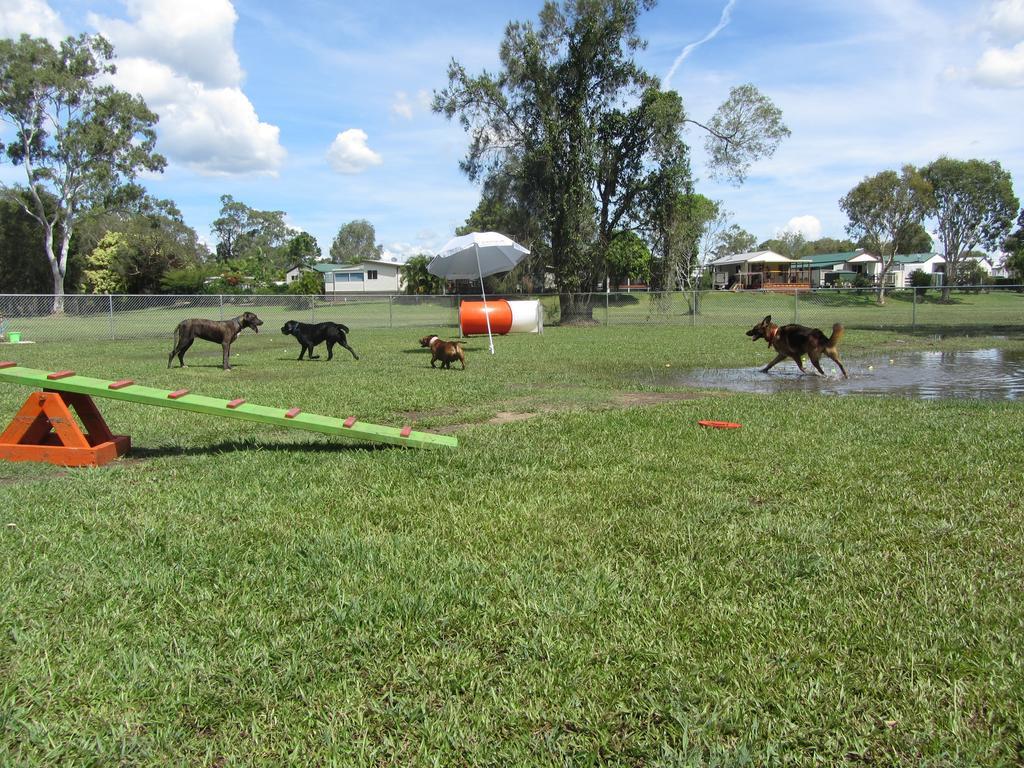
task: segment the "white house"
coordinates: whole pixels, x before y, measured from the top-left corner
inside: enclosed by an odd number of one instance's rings
[[[977,263],[989,278],[1003,278],[1008,276],[1007,272],[1004,265],[1005,263],[1006,254],[998,253],[995,255],[989,255],[977,257],[967,257],[965,263],[969,261]]]
[[[825,254],[817,254],[809,256],[804,260],[810,264],[811,284],[815,287],[831,287],[851,282],[862,274],[870,283],[874,283],[880,270],[880,258],[862,250],[857,251]]]
[[[779,290],[810,289],[809,263],[801,260],[795,260],[769,250],[722,256],[709,263],[707,268],[712,270],[715,289],[754,289]]]
[[[911,287],[910,278],[912,273],[919,269],[931,276],[932,285],[943,285],[946,259],[941,255],[936,253],[920,253],[918,254],[899,254],[895,256],[893,265],[887,275],[887,283],[888,287],[901,288]]]
[[[301,277],[301,275],[309,270],[309,268],[304,266],[295,266],[285,272],[285,284],[289,285]]]
[[[1009,278],[1010,274],[1006,266],[1006,261],[1010,254],[1003,252],[999,252],[989,258],[994,265],[990,274],[992,278]]]
[[[403,282],[401,272],[401,262],[386,260],[365,260],[354,264],[319,263],[312,267],[323,275],[325,294],[348,294],[357,293],[396,294],[401,292]]]

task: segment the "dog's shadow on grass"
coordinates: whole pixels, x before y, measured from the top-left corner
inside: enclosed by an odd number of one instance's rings
[[[418,348],[409,348],[402,350],[402,354],[421,354],[429,356],[431,352],[429,348],[416,347]],[[468,346],[463,343],[462,346],[466,352],[476,352],[485,350],[487,348],[483,346]]]
[[[218,454],[255,451],[264,452],[292,452],[316,454],[320,453],[357,452],[371,452],[395,449],[403,450],[403,446],[386,444],[355,443],[260,443],[240,441],[225,441],[213,444],[190,446],[167,446],[156,448],[150,448],[133,445],[128,454],[129,459],[142,460],[169,457],[196,456],[214,456]]]
[[[193,369],[205,368],[210,369],[223,369],[222,363],[195,364],[189,363],[184,366],[184,370]],[[248,367],[243,363],[231,363],[231,369]],[[170,371],[178,371],[183,370],[181,366],[171,366],[173,367],[166,369]]]

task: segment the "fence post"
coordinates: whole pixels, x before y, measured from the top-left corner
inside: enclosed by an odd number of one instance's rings
[[[606,290],[606,302],[605,323],[606,327],[610,327],[610,317],[609,313],[610,297],[610,292]]]
[[[393,296],[389,294],[388,299],[388,308],[389,322],[388,327],[391,328],[393,327]]]
[[[220,315],[220,320],[223,321],[224,319],[224,298],[223,294],[219,295]]]
[[[917,290],[916,286],[911,288],[912,294],[912,332],[916,330],[916,322],[917,300]]]
[[[114,322],[113,299],[111,294],[108,294],[108,302],[110,322],[110,339],[114,340],[115,337]]]
[[[310,301],[311,323],[316,323],[315,312],[315,295],[311,294],[309,297]]]
[[[695,327],[696,323],[696,319],[698,308],[698,301],[699,301],[697,288],[695,286],[693,293],[693,302],[691,310],[691,327]]]
[[[796,289],[794,289],[794,323],[799,323],[799,310],[798,299],[799,291]]]

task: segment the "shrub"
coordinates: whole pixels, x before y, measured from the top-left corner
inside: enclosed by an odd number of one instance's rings
[[[924,295],[925,291],[932,286],[932,276],[921,269],[915,269],[910,276],[910,284],[915,290],[915,295],[919,297]]]

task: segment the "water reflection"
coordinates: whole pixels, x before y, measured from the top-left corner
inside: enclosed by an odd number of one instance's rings
[[[1024,400],[1024,352],[995,349],[943,352],[934,351],[907,352],[892,356],[843,360],[851,377],[845,380],[832,362],[823,357],[822,366],[828,375],[824,377],[800,373],[792,361],[782,362],[766,375],[755,368],[729,369],[698,369],[673,380],[675,385],[724,389],[743,392],[770,393],[789,391],[820,392],[824,394],[866,394],[907,396],[921,399],[960,398],[1007,400]],[[805,368],[812,370],[810,364],[805,362]]]

